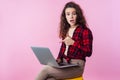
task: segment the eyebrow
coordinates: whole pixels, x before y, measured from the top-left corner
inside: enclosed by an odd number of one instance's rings
[[[76,14],[76,11],[72,11],[73,14],[75,12]],[[69,12],[64,12],[67,13],[71,13]]]

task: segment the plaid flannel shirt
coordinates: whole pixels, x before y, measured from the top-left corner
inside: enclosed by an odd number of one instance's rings
[[[64,55],[65,49],[66,51],[66,46],[64,42],[62,44],[58,55],[57,59],[61,59],[65,58],[68,62],[72,59],[81,59],[85,61],[86,61],[86,56],[89,57],[91,56],[92,52],[92,44],[93,38],[92,33],[89,28],[82,28],[82,26],[78,26],[75,30],[73,34],[72,39],[75,41],[73,45],[70,45],[68,49],[67,55],[68,56]]]

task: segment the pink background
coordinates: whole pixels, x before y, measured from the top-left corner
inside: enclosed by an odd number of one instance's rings
[[[40,46],[49,47],[53,53],[55,58],[56,57],[59,51],[60,45],[58,35],[58,27],[60,18],[61,10],[62,10],[65,3],[72,0],[0,0],[0,80],[34,80],[37,75],[39,72],[42,66],[38,61],[32,51],[30,47],[33,46]],[[120,9],[119,11],[120,4],[119,6],[120,1],[118,0],[73,0],[76,2],[81,6],[84,11],[87,21],[93,33],[94,38],[93,49],[93,55],[89,58],[87,58],[87,60],[84,75],[84,79],[87,80],[120,80],[120,58]]]

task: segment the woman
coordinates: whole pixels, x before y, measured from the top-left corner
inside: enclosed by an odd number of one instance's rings
[[[61,69],[49,66],[45,66],[41,71],[37,78],[37,80],[61,80],[69,78],[73,78],[78,77],[83,75],[84,67],[85,67],[86,57],[87,57],[91,56],[92,52],[92,44],[93,38],[91,30],[87,27],[85,18],[84,17],[82,10],[79,5],[73,2],[68,2],[65,6],[62,12],[61,16],[60,27],[60,31],[59,36],[62,40],[62,43],[59,54],[56,61],[60,64],[63,63],[67,63],[78,64],[79,66],[64,68]]]

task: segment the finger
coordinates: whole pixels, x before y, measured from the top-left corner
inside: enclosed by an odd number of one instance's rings
[[[59,43],[66,42],[63,40],[61,40]]]
[[[71,36],[67,35],[67,37],[71,38]]]
[[[65,42],[65,40],[62,40],[62,42]]]

